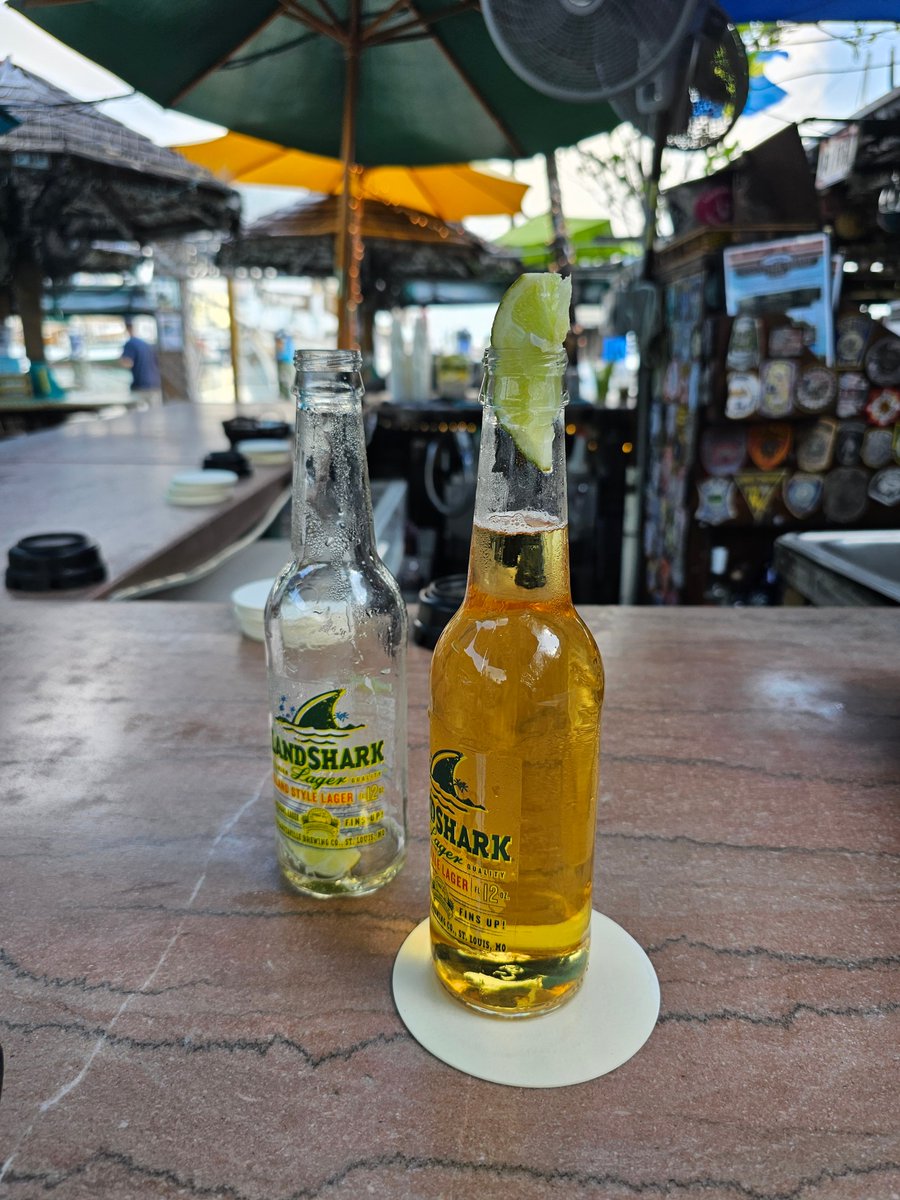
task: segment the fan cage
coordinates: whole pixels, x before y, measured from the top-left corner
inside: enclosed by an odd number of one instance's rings
[[[644,79],[650,77],[680,45],[694,17],[698,0],[658,0],[639,6],[632,0],[608,0],[580,5],[567,0],[482,0],[483,15],[494,44],[513,72],[541,93],[568,102],[593,102],[605,100],[637,86]]]

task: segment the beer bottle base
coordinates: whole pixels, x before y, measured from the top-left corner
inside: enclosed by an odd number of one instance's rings
[[[324,877],[308,874],[280,844],[278,850],[278,860],[282,879],[290,889],[302,895],[323,899],[345,896],[365,896],[379,889],[388,883],[400,872],[406,861],[406,847],[388,864],[379,870],[363,875],[354,875],[351,870],[337,877]]]
[[[542,1015],[559,1007],[574,996],[582,984],[588,960],[589,946],[585,945],[568,954],[540,959],[511,960],[509,954],[472,954],[439,940],[432,944],[432,955],[435,971],[442,985],[454,999],[479,1012],[505,1017],[519,1018]]]

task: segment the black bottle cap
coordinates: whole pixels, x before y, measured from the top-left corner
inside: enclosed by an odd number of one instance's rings
[[[63,532],[39,534],[23,538],[9,549],[5,583],[9,590],[39,592],[67,590],[86,587],[106,579],[107,571],[96,544],[83,534]]]
[[[413,639],[417,644],[433,649],[444,627],[462,603],[466,588],[466,575],[461,574],[437,578],[419,592],[419,602],[418,613],[413,624]]]

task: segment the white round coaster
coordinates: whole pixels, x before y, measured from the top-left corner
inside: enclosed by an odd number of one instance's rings
[[[432,964],[428,919],[424,920],[409,934],[398,953],[393,970],[393,994],[399,1014],[410,1033],[424,1048],[450,1066],[476,1077],[504,1085],[537,1088],[559,1087],[582,1083],[612,1071],[633,1056],[648,1039],[657,1021],[660,1002],[659,983],[651,962],[637,942],[615,922],[596,911],[592,913],[590,958],[585,980],[575,996],[556,1010],[531,1018],[497,1017],[479,1013],[454,1000],[439,983]]]

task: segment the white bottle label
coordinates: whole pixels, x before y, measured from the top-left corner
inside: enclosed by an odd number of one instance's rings
[[[370,845],[385,838],[383,797],[385,792],[385,779],[394,747],[388,743],[391,724],[378,721],[378,704],[373,705],[373,721],[363,722],[360,714],[342,710],[342,701],[348,689],[333,688],[312,693],[295,706],[287,695],[277,697],[272,718],[272,742],[277,830],[296,845],[324,849],[346,849]]]

